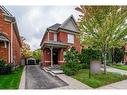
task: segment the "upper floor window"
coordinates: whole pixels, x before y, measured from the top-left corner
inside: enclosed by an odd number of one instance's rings
[[[54,41],[57,41],[57,33],[54,33]]]
[[[68,43],[74,43],[74,35],[70,34],[68,34]]]

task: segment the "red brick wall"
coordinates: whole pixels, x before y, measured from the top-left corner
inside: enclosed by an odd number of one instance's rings
[[[46,32],[46,33],[43,40],[42,39],[42,44],[43,42],[48,40],[48,32]]]
[[[67,33],[65,32],[60,32],[59,30],[58,35],[58,41],[65,43],[67,43]]]
[[[64,49],[59,49],[58,54],[58,64],[63,64],[64,62],[63,63],[64,59]]]
[[[68,33],[66,32],[59,32],[58,35],[58,41],[60,41],[64,43],[67,43],[68,39],[68,37],[67,39]],[[70,44],[70,47],[73,46],[77,49],[76,50],[80,52],[81,50],[80,41],[78,37],[77,38],[76,34],[74,34],[74,44]]]
[[[79,40],[78,36],[75,35],[74,40],[74,46],[78,52],[81,52],[80,39]]]
[[[16,58],[16,60],[15,60],[18,65],[20,63],[21,55],[21,49],[17,38],[15,32],[13,32],[13,54]]]
[[[43,53],[42,60],[42,65],[45,66],[49,66],[51,63],[51,54],[49,49],[47,48],[46,48],[42,50],[42,55]]]
[[[7,37],[10,39],[11,37],[11,23],[7,22],[4,21],[4,18],[3,13],[0,9],[0,32],[3,32],[6,36]],[[8,47],[6,48],[4,48],[4,43],[2,42],[0,42],[0,58],[4,59],[6,62],[7,64],[8,62]]]
[[[0,30],[2,33],[3,31],[5,35],[10,39],[11,37],[11,23],[9,22],[4,21],[4,17],[1,10],[0,11]]]
[[[0,31],[4,33],[8,38],[9,39],[11,40],[11,23],[4,20],[4,17],[1,10],[0,11]],[[16,63],[18,64],[20,61],[21,54],[20,53],[20,47],[19,43],[17,39],[17,37],[15,33],[15,31],[13,31],[13,50],[14,48],[13,53],[14,54],[16,55]],[[0,54],[0,58],[4,57],[5,59],[6,57],[6,61],[8,64],[8,47],[7,49],[3,48],[0,48],[0,52],[4,52],[3,56],[2,54]]]
[[[8,46],[6,49],[4,46],[4,42],[0,42],[0,58],[5,60],[6,62],[7,64],[8,62]]]
[[[49,32],[49,40],[53,41],[54,39],[54,32]]]
[[[125,44],[125,51],[127,51],[127,44]]]

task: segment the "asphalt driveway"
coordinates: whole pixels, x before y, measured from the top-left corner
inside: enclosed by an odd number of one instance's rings
[[[25,89],[50,89],[60,87],[67,86],[67,84],[63,81],[57,77],[55,77],[40,69],[39,65],[27,65],[26,68],[25,81],[26,79],[25,84]]]

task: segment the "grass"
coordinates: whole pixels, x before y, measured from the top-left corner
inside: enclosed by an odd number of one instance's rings
[[[116,65],[118,64],[114,65],[116,64],[112,65],[113,68],[115,68],[123,70],[127,70],[127,66],[125,65]]]
[[[0,75],[0,89],[18,89],[19,87],[19,85],[22,73],[23,69],[23,66],[20,67],[15,70],[15,71],[8,75]]]
[[[105,85],[117,82],[123,80],[127,79],[127,76],[123,76],[119,74],[115,73],[109,73],[109,71],[106,75],[102,72],[98,74],[92,74],[90,79],[89,77],[89,71],[86,69],[82,69],[84,70],[81,70],[71,77],[75,78],[74,79],[78,80],[83,83],[93,88],[97,88]]]

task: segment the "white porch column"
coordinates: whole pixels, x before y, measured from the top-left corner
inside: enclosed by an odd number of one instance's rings
[[[53,47],[50,47],[51,55],[51,66],[53,66]]]

